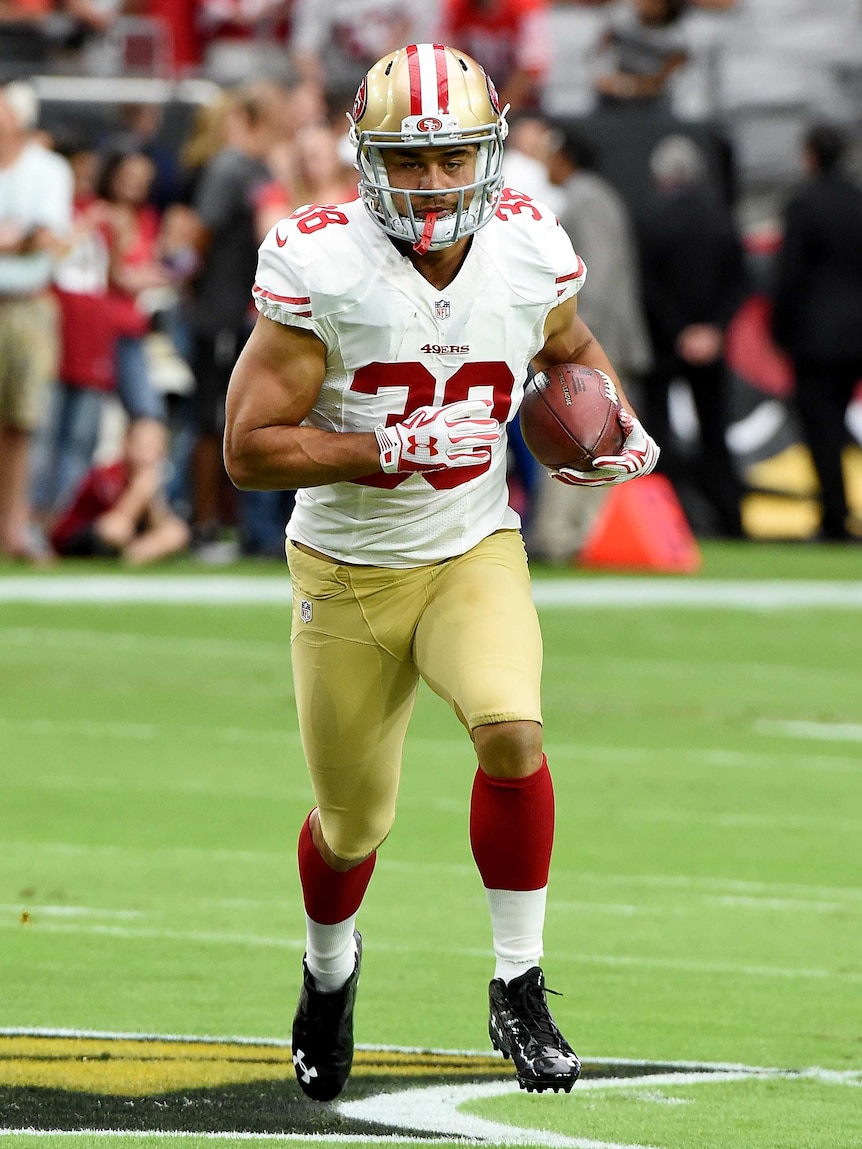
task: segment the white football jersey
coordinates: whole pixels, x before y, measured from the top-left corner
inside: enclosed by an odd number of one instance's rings
[[[254,295],[259,312],[272,320],[313,331],[327,347],[326,373],[321,390],[305,424],[333,431],[370,432],[379,424],[392,425],[417,408],[472,398],[490,398],[494,417],[503,425],[515,416],[521,401],[529,362],[544,344],[544,323],[550,310],[580,290],[587,271],[551,211],[524,195],[507,189],[492,220],[474,235],[469,252],[455,279],[444,290],[433,287],[372,221],[360,200],[343,205],[302,207],[272,229],[261,246]],[[377,473],[352,481],[300,489],[287,530],[288,537],[347,563],[405,568],[422,565],[464,553],[497,529],[519,527],[518,515],[508,506],[506,436],[486,464],[424,473],[396,474]]]

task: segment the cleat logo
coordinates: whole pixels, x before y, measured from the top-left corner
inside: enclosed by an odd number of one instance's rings
[[[315,1066],[306,1066],[304,1059],[305,1055],[301,1049],[298,1049],[292,1058],[293,1064],[297,1074],[303,1083],[307,1085],[314,1079],[318,1077],[318,1072]]]

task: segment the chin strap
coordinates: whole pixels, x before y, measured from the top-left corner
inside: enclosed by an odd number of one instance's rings
[[[438,217],[436,213],[429,213],[426,217],[422,235],[418,242],[413,245],[413,250],[422,256],[430,250],[434,229]]]

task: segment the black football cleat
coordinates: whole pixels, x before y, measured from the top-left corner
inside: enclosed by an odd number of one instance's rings
[[[292,1030],[292,1059],[298,1083],[305,1094],[315,1101],[325,1102],[332,1100],[341,1093],[349,1077],[354,1054],[353,1015],[361,964],[362,936],[355,930],[356,955],[354,971],[341,989],[332,993],[319,992],[303,958],[303,982]]]
[[[492,1044],[506,1058],[512,1058],[520,1087],[529,1091],[542,1092],[548,1090],[570,1092],[581,1071],[579,1059],[558,1029],[547,1006],[543,971],[537,965],[507,984],[500,979],[491,980],[489,990],[490,1010],[489,1033]]]

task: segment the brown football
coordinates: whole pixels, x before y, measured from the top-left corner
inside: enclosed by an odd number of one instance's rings
[[[618,419],[620,404],[613,381],[602,372],[579,364],[567,363],[539,372],[528,382],[520,411],[520,425],[524,441],[534,458],[547,467],[568,466],[581,471],[592,470],[594,457],[620,453],[625,435]]]

